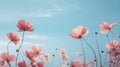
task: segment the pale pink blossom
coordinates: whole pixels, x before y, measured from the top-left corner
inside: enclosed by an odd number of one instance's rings
[[[10,40],[12,42],[15,44],[18,44],[19,40],[19,39],[18,35],[14,34],[13,32],[9,32],[7,35],[7,36]]]
[[[107,33],[114,28],[117,24],[117,23],[108,24],[107,22],[103,22],[100,24],[101,32],[101,33],[106,34]]]
[[[36,62],[36,58],[32,52],[30,51],[26,51],[26,54],[27,58],[30,58],[28,59],[32,61],[30,62]]]
[[[25,61],[22,61],[18,63],[18,67],[29,67],[28,63],[27,65]]]
[[[83,26],[79,26],[79,27],[73,29],[71,34],[69,35],[75,39],[80,39],[88,34],[88,32],[89,32],[87,28]]]
[[[45,62],[43,61],[39,61],[38,63],[37,61],[36,67],[45,67]]]
[[[3,61],[5,61],[9,63],[9,62],[17,60],[15,59],[17,58],[13,55],[8,53],[9,52],[5,52],[1,54],[0,57]]]
[[[119,44],[117,40],[113,40],[105,46],[109,49],[115,49],[119,48]]]
[[[32,46],[31,50],[30,50],[33,54],[36,58],[37,57],[43,54],[43,47],[39,46]]]
[[[81,63],[80,60],[72,60],[70,64],[70,67],[81,67]]]
[[[19,20],[17,26],[19,29],[18,31],[21,32],[26,31],[30,31],[31,32],[35,30],[32,28],[33,26],[31,22],[28,22],[24,20]]]

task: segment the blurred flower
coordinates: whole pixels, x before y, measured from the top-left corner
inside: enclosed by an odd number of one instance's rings
[[[81,63],[80,60],[72,60],[70,64],[70,67],[81,67]]]
[[[43,47],[39,46],[32,46],[31,50],[30,50],[36,58],[37,57],[40,55],[42,55],[43,51]]]
[[[18,67],[29,67],[28,63],[27,65],[25,61],[22,61],[18,63]]]
[[[68,60],[68,57],[66,53],[65,49],[61,49],[61,52],[60,52],[62,60]]]
[[[103,22],[100,24],[101,32],[101,33],[106,34],[107,33],[114,28],[117,24],[117,23],[108,24],[107,22]]]
[[[28,31],[32,32],[33,31],[35,30],[32,28],[33,26],[31,22],[28,22],[24,20],[19,20],[18,23],[17,27],[19,28],[19,32]]]
[[[0,57],[3,61],[5,61],[9,63],[9,62],[17,60],[16,59],[16,57],[15,56],[8,53],[9,52],[5,52],[1,54]]]
[[[11,32],[10,31],[7,35],[7,36],[14,44],[18,44],[19,40],[19,39],[18,35],[15,34]]]
[[[119,44],[117,40],[113,40],[105,46],[109,49],[110,49],[114,50],[118,48],[119,48]]]
[[[45,62],[43,61],[39,61],[38,63],[37,61],[36,67],[45,67]]]
[[[79,26],[79,27],[73,29],[71,34],[69,35],[75,39],[81,39],[82,37],[87,35],[89,31],[88,30],[87,28],[83,26]]]
[[[30,61],[31,59],[31,62],[36,62],[36,58],[31,51],[26,51],[26,55],[28,59],[29,58]]]
[[[70,66],[71,67],[88,67],[90,63],[91,62],[85,63],[84,61],[76,60],[72,60]]]

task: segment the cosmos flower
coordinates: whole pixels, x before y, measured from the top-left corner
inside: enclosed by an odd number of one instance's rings
[[[22,61],[18,63],[18,67],[29,67],[28,63],[27,65],[25,61]]]
[[[43,47],[39,46],[32,46],[31,50],[30,50],[36,58],[37,57],[40,55],[42,55],[43,51]]]
[[[0,57],[3,61],[5,61],[9,63],[9,62],[17,60],[16,59],[16,57],[15,56],[8,53],[9,52],[5,52],[1,54]]]
[[[7,35],[7,36],[11,41],[12,42],[15,44],[18,44],[19,40],[19,39],[18,35],[14,34],[13,32],[9,32]]]
[[[70,64],[70,67],[81,67],[81,63],[80,60],[72,60]]]
[[[88,32],[89,32],[87,28],[83,26],[79,26],[79,27],[73,29],[71,34],[69,35],[75,39],[80,39],[88,34]]]
[[[101,33],[105,34],[112,30],[117,24],[117,23],[108,24],[107,22],[103,22],[100,24],[101,32]]]
[[[43,61],[39,61],[38,63],[37,61],[36,67],[45,67],[45,62]]]
[[[31,22],[28,22],[24,20],[19,20],[17,26],[19,29],[18,31],[21,32],[26,31],[30,31],[31,32],[35,30],[32,28],[33,26]]]
[[[85,61],[76,60],[72,60],[70,66],[71,67],[89,67],[89,64],[92,62],[90,61],[87,63],[83,62]]]
[[[36,62],[36,58],[38,57],[35,57],[31,51],[25,51],[26,53],[26,57],[30,59],[28,60],[31,60],[31,62]]]
[[[109,49],[117,49],[119,46],[119,44],[117,40],[113,40],[105,46]]]

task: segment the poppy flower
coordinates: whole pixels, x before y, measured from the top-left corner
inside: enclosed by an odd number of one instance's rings
[[[19,40],[19,39],[18,35],[14,34],[13,32],[9,32],[7,35],[7,36],[11,41],[12,42],[15,44],[18,44]]]
[[[106,34],[107,33],[114,28],[117,24],[117,23],[108,24],[107,22],[103,22],[100,24],[101,32],[101,33]]]
[[[87,28],[83,26],[79,26],[79,27],[73,29],[71,34],[69,35],[75,39],[80,39],[88,34],[88,32],[89,32]]]
[[[68,57],[66,53],[65,49],[61,49],[61,52],[60,52],[62,60],[68,60]]]
[[[35,30],[32,28],[33,26],[31,22],[28,22],[24,20],[19,20],[17,26],[19,29],[18,31],[21,32],[26,31],[30,31],[31,32]]]
[[[17,60],[16,59],[16,57],[15,56],[8,53],[9,52],[5,52],[1,54],[0,57],[3,61],[9,62]]]
[[[18,67],[29,67],[28,63],[27,65],[25,61],[22,61],[18,63]]]

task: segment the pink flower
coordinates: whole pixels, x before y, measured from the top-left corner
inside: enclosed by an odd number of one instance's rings
[[[21,67],[29,67],[28,63],[27,65],[25,61],[22,61],[18,63],[18,66]]]
[[[37,57],[40,55],[42,55],[43,51],[43,47],[39,46],[32,46],[31,50],[30,50],[36,58]]]
[[[70,67],[89,67],[87,66],[91,63],[90,62],[86,63],[84,61],[80,62],[80,60],[74,60],[72,61],[71,62]]]
[[[45,62],[43,61],[39,61],[38,63],[37,61],[36,67],[45,67]]]
[[[81,62],[78,60],[73,60],[72,62],[71,60],[70,67],[81,67]]]
[[[81,63],[81,67],[88,67],[89,63],[85,63],[83,60]]]
[[[19,39],[18,35],[15,34],[11,32],[7,34],[7,36],[14,44],[18,44],[19,40]]]
[[[109,49],[115,49],[119,47],[119,44],[117,40],[113,40],[105,46]]]
[[[16,59],[16,57],[15,56],[8,53],[9,52],[5,52],[1,54],[0,57],[3,61],[12,62],[10,61],[15,61]]]
[[[19,28],[19,32],[28,31],[32,32],[33,31],[35,30],[31,27],[33,27],[32,23],[28,22],[27,22],[24,20],[19,20],[18,23],[17,27]]]
[[[43,55],[48,62],[50,62],[51,58],[49,57],[51,56],[46,53],[43,54]]]
[[[108,24],[107,22],[103,22],[100,24],[101,32],[101,33],[106,34],[107,33],[114,28],[117,24],[117,23]]]
[[[28,59],[29,58],[30,61],[31,59],[31,62],[36,62],[36,58],[31,51],[26,51],[26,55]]]
[[[60,52],[62,60],[68,60],[68,57],[66,53],[65,49],[61,49],[61,52]]]
[[[75,39],[81,39],[82,37],[87,35],[89,31],[88,30],[87,28],[83,26],[79,26],[79,27],[73,29],[71,34],[69,35]]]

